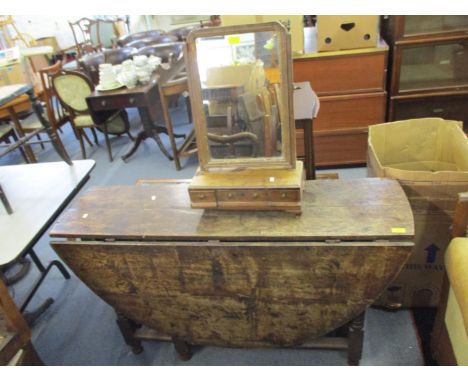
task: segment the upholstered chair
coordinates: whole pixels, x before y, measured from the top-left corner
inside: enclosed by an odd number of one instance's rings
[[[97,137],[94,128],[99,130],[104,134],[110,162],[113,160],[111,147],[109,139],[109,134],[118,135],[127,134],[132,141],[133,139],[129,131],[130,127],[127,114],[125,110],[117,110],[102,124],[95,124],[89,111],[87,104],[86,99],[94,90],[94,86],[90,79],[84,74],[80,72],[70,71],[61,71],[52,77],[53,86],[60,101],[68,112],[70,116],[70,121],[79,139],[83,158],[86,158],[86,153],[83,138],[86,138],[83,128],[90,128],[97,145]]]

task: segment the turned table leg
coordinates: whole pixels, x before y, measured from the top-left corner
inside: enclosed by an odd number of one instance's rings
[[[126,317],[120,312],[116,312],[117,316],[117,320],[116,321],[118,325],[122,335],[127,345],[131,347],[134,354],[140,354],[143,350],[141,343],[141,341],[134,338],[134,332],[138,329],[139,325]]]
[[[358,366],[362,355],[363,342],[364,330],[363,331],[364,325],[365,311],[349,322],[348,345],[348,365]]]
[[[175,349],[179,355],[179,358],[184,361],[187,361],[191,359],[193,354],[192,349],[190,344],[184,341],[177,338],[173,338],[173,342]]]

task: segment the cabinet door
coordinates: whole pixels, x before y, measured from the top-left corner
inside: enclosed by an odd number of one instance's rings
[[[397,46],[395,49],[395,59],[394,63],[396,79],[393,93],[404,93],[426,91],[430,91],[436,89],[456,89],[468,87],[468,40],[465,39],[456,41],[406,46]]]
[[[425,36],[427,35],[451,33],[468,30],[468,16],[464,15],[427,15],[423,16],[417,15],[412,15],[410,16],[404,16],[403,28],[401,38],[408,38],[418,36]]]
[[[409,99],[391,99],[391,120],[401,120],[417,118],[434,117],[439,117],[445,119],[463,121],[464,126],[468,127],[468,94],[463,95],[455,95],[428,97],[424,97]]]

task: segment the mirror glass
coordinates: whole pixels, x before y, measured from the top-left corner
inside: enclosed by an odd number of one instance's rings
[[[279,38],[273,30],[264,32],[244,33],[199,38],[195,39],[198,70],[200,79],[203,109],[206,120],[207,139],[211,158],[216,159],[274,157],[282,157],[282,147],[281,121],[285,120],[281,92],[281,59]]]

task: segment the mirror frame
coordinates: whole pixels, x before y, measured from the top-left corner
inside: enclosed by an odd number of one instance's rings
[[[293,84],[291,46],[290,35],[282,24],[278,22],[263,23],[233,26],[201,28],[191,31],[187,38],[185,52],[189,89],[198,151],[199,163],[202,171],[214,171],[251,168],[279,168],[294,169],[296,165],[296,153],[295,126],[293,108]],[[196,40],[200,38],[251,33],[257,32],[272,32],[276,34],[281,75],[281,101],[283,105],[281,117],[282,124],[281,129],[282,155],[277,157],[239,158],[219,159],[211,157],[207,134],[206,116],[203,107],[202,91],[197,58]]]

